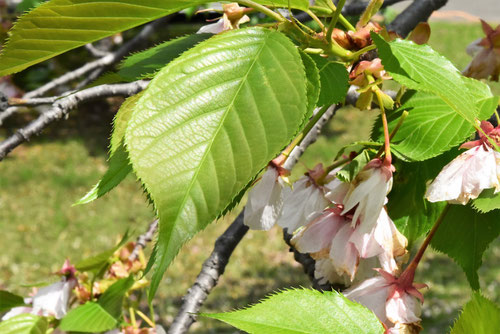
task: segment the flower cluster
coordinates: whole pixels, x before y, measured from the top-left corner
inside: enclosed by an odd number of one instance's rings
[[[136,243],[130,242],[119,248],[107,259],[102,259],[102,254],[96,258],[103,262],[93,261],[93,265],[100,266],[102,272],[96,276],[96,272],[92,273],[93,278],[91,280],[87,271],[79,270],[67,260],[65,262],[61,270],[55,273],[62,278],[57,282],[34,290],[31,296],[24,299],[26,306],[14,307],[3,316],[1,320],[7,320],[21,314],[27,313],[59,320],[65,317],[72,306],[78,306],[90,301],[98,301],[108,288],[119,280],[134,275],[138,277],[145,268],[145,259],[141,249],[132,256]],[[161,326],[151,327],[141,327],[139,321],[127,321],[126,315],[122,328],[111,330],[107,333],[141,334],[160,334],[165,332]],[[148,286],[148,281],[142,277],[134,282],[129,291],[135,290]],[[57,324],[57,321],[51,321],[51,324]]]
[[[476,40],[467,47],[467,53],[475,58],[469,64],[463,72],[463,75],[477,79],[486,79],[490,78],[494,81],[498,81],[500,72],[500,24],[494,29],[489,25],[485,21],[481,20],[482,27],[486,37]]]
[[[407,260],[407,240],[398,230],[390,218],[384,206],[392,186],[393,166],[385,160],[374,158],[357,174],[351,182],[344,182],[336,176],[340,168],[327,172],[320,164],[310,171],[290,188],[283,179],[284,172],[279,170],[276,164],[271,163],[262,178],[249,193],[248,205],[245,210],[245,224],[255,229],[269,229],[276,223],[294,235],[290,242],[300,252],[309,254],[316,260],[315,276],[322,283],[338,283],[348,286],[354,285],[346,294],[348,298],[355,300],[371,308],[388,328],[399,326],[418,326],[422,298],[413,284],[413,276],[407,274],[398,278],[401,264]],[[379,276],[373,277],[377,272],[373,268],[378,268]]]
[[[215,11],[222,12],[223,16],[214,23],[206,25],[200,28],[197,33],[199,34],[204,33],[208,33],[217,34],[228,30],[235,29],[239,28],[240,24],[246,23],[250,21],[250,18],[244,13],[251,11],[252,9],[240,7],[237,3],[231,3],[222,5],[222,10],[212,9],[203,10],[198,12],[211,11]]]

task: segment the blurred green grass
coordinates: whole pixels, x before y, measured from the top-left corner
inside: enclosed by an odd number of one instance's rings
[[[106,149],[110,129],[109,124],[113,114],[106,103],[83,106],[66,121],[55,124],[41,136],[15,150],[6,160],[0,163],[0,229],[2,233],[2,251],[0,255],[0,288],[27,294],[29,289],[21,285],[41,282],[59,268],[66,256],[75,262],[109,247],[129,228],[135,236],[144,231],[154,216],[137,182],[130,176],[110,194],[86,206],[72,206],[100,177],[106,170]],[[309,282],[282,240],[281,229],[275,228],[268,232],[250,231],[235,251],[225,273],[203,307],[203,312],[221,312],[255,303],[273,290],[292,286],[310,286]],[[468,285],[461,269],[443,255],[429,252],[416,280],[429,284],[430,289],[425,293],[424,318],[425,333],[444,333],[469,295]],[[177,311],[182,297],[195,279],[204,260],[211,252],[216,237],[222,233],[234,217],[230,214],[212,225],[185,246],[166,274],[154,303],[163,323],[170,323]],[[361,112],[350,107],[339,111],[317,142],[310,147],[294,173],[295,178],[318,162],[330,163],[341,146],[356,140],[368,139],[372,120],[377,112]],[[479,25],[432,23],[432,35],[430,43],[434,48],[451,59],[462,70],[471,59],[465,52],[466,45],[482,35]],[[499,281],[500,271],[497,265],[500,254],[500,245],[498,239],[486,253],[480,275],[485,294],[500,303]],[[193,327],[192,333],[235,333],[234,329],[213,320],[200,319]],[[9,123],[11,130],[33,116],[29,113],[20,115]],[[493,91],[500,95],[500,84],[493,83]],[[8,132],[2,131],[0,137],[6,136]],[[112,104],[116,111],[117,100]]]

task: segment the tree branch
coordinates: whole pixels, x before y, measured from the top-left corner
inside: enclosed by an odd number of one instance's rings
[[[108,68],[118,62],[136,48],[143,42],[160,26],[168,22],[170,18],[167,16],[144,26],[144,28],[134,37],[125,43],[115,51],[109,53],[103,57],[88,63],[77,69],[69,72],[55,79],[36,89],[25,94],[21,99],[29,99],[41,96],[53,89],[57,87],[78,79],[86,75],[88,75],[84,80],[85,85],[79,85],[78,88],[82,88],[101,74]],[[11,116],[19,110],[18,106],[13,106],[0,113],[0,127],[6,119]]]
[[[248,231],[248,227],[243,224],[244,211],[242,211],[224,233],[216,240],[214,249],[208,259],[203,263],[202,268],[192,287],[188,290],[187,294],[183,297],[183,303],[167,334],[179,334],[186,333],[190,327],[196,320],[196,315],[212,290],[217,284],[219,278],[223,273],[231,255],[236,247]],[[298,147],[293,150],[285,163],[285,168],[292,169],[307,147],[315,141],[319,134],[320,130],[335,113],[336,106],[332,106],[320,119]]]
[[[444,6],[447,2],[447,0],[416,0],[410,5],[395,18],[388,26],[388,31],[394,31],[400,35],[400,36],[405,37],[421,22],[426,22],[433,12]]]
[[[131,261],[135,261],[138,257],[140,251],[145,248],[147,244],[153,240],[155,234],[158,229],[158,226],[159,220],[157,219],[150,223],[150,224],[147,231],[139,236],[136,241],[136,244],[128,259]]]
[[[102,85],[83,90],[58,99],[52,106],[52,108],[42,114],[36,119],[24,127],[18,130],[11,136],[0,143],[0,161],[15,148],[24,142],[29,141],[32,136],[37,135],[46,127],[52,123],[63,118],[74,108],[82,103],[104,97],[119,96],[129,96],[138,93],[147,87],[149,81],[145,80],[140,80],[130,83],[124,84]]]
[[[355,2],[351,3],[343,8],[342,10],[342,14],[345,15],[350,16],[354,16],[362,14],[368,6],[369,2],[365,2]],[[400,2],[405,1],[403,0],[385,0],[381,8],[385,8]]]

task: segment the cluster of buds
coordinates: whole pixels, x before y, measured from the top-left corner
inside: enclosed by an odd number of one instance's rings
[[[381,88],[384,80],[388,80],[392,78],[385,71],[380,58],[375,59],[370,61],[364,60],[358,63],[352,70],[349,77],[350,79],[350,84],[359,87],[358,91],[360,94],[355,106],[362,110],[371,109],[374,95],[378,95],[382,102],[384,108],[392,110],[394,102],[390,96],[383,92]]]
[[[494,29],[489,25],[485,21],[481,20],[482,28],[486,36],[475,41],[467,47],[467,53],[475,57],[463,72],[463,75],[477,79],[486,79],[490,78],[494,81],[498,81],[500,72],[500,24]]]
[[[108,269],[99,281],[95,281],[91,280],[86,272],[82,272],[77,274],[78,284],[75,289],[75,295],[80,304],[97,298],[101,295],[114,283],[118,280],[129,277],[132,274],[136,274],[145,269],[146,264],[144,256],[141,251],[138,256],[132,259],[130,256],[135,246],[135,242],[129,242],[121,248],[116,251],[111,258],[111,263]],[[135,283],[132,289],[138,289],[147,285],[147,282],[144,278]]]
[[[249,8],[241,7],[236,3],[231,3],[227,4],[223,4],[221,10],[212,8],[204,10],[198,11],[197,13],[209,11],[213,11],[223,13],[223,17],[215,19],[217,22],[210,24],[204,26],[199,29],[197,33],[208,33],[217,34],[227,30],[238,29],[241,24],[249,22],[250,18],[246,14],[254,9]]]
[[[419,329],[421,297],[416,291],[412,274],[399,277],[401,264],[407,260],[407,240],[397,229],[385,209],[386,197],[391,189],[394,167],[385,160],[376,157],[366,165],[350,183],[344,182],[335,176],[340,168],[327,172],[319,165],[293,184],[292,188],[288,187],[278,167],[272,162],[262,178],[250,192],[248,202],[252,204],[246,207],[244,223],[254,229],[269,229],[276,223],[294,235],[290,242],[300,252],[309,254],[316,260],[315,269],[315,277],[322,283],[338,283],[348,286],[352,285],[346,296],[361,303],[375,311],[383,307],[382,312],[376,313],[387,328],[396,328],[396,326],[412,326]],[[384,291],[384,300],[379,304],[380,290]],[[379,276],[373,277],[377,272],[372,269],[377,268]]]

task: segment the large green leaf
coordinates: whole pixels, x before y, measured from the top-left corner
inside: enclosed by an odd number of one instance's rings
[[[116,319],[120,318],[122,314],[124,296],[134,283],[134,278],[132,275],[127,278],[121,279],[112,284],[102,295],[98,300],[98,304],[112,316]]]
[[[47,319],[42,317],[30,314],[21,314],[0,323],[0,334],[45,334],[48,328],[48,323]]]
[[[224,211],[262,168],[288,144],[302,124],[307,113],[306,80],[300,55],[293,43],[279,32],[258,28],[250,28],[223,33],[199,44],[169,64],[157,74],[138,103],[126,132],[126,143],[135,172],[142,181],[154,202],[160,218],[160,228],[156,257],[156,270],[153,276],[151,287],[153,293],[159,284],[163,273],[184,243]]]
[[[346,95],[349,87],[348,83],[349,75],[346,68],[343,64],[327,60],[328,59],[315,55],[311,57],[315,61],[319,71],[321,83],[321,90],[317,105],[320,106],[331,105],[342,101]]]
[[[376,44],[385,69],[390,73],[395,80],[409,88],[433,93],[439,97],[456,113],[471,124],[475,126],[475,119],[479,116],[482,105],[478,102],[493,97],[484,83],[471,79],[465,79],[449,60],[442,56],[427,45],[417,45],[410,41],[398,39],[388,43],[375,33],[371,35]]]
[[[257,304],[248,308],[227,313],[209,314],[201,314],[204,316],[220,320],[249,333],[264,334],[275,334],[279,333],[288,334],[321,334],[383,334],[384,330],[381,323],[373,313],[363,306],[349,300],[339,293],[330,291],[320,292],[315,290],[299,289],[283,291],[271,296]]]
[[[96,333],[94,332],[103,332],[115,328],[117,325],[118,320],[116,319],[110,314],[100,305],[94,302],[87,302],[87,303],[69,311],[67,315],[62,320],[60,324],[59,329],[63,331]]]
[[[39,6],[19,19],[12,30],[11,35],[0,56],[0,76],[2,76],[20,71],[30,66],[75,48],[176,12],[186,8],[209,2],[205,0],[51,0]],[[289,3],[293,8],[304,9],[308,8],[308,0],[256,0],[257,3],[282,7],[287,7]]]
[[[482,257],[484,252],[492,241],[498,237],[500,233],[500,210],[496,210],[485,214],[481,214],[477,212],[469,206],[456,205],[452,205],[445,218],[434,237],[431,244],[436,249],[450,256],[458,264],[462,267],[472,288],[477,291],[480,287],[477,272],[482,263]]]
[[[497,334],[500,329],[500,307],[477,292],[472,295],[472,299],[465,306],[459,318],[455,323],[450,334]]]
[[[0,312],[4,312],[9,310],[14,307],[21,306],[25,305],[23,297],[13,294],[7,291],[1,290],[0,291]]]
[[[136,53],[128,57],[120,64],[118,74],[127,81],[132,81],[143,78],[152,78],[156,72],[162,68],[171,61],[179,56],[183,52],[191,48],[200,42],[205,40],[212,36],[212,34],[193,34],[191,35],[183,36],[160,44],[144,51]]]
[[[474,127],[466,120],[458,114],[447,104],[440,98],[434,94],[423,92],[411,92],[399,110],[388,113],[389,129],[392,130],[398,122],[403,110],[408,110],[409,114],[393,139],[390,147],[402,155],[408,160],[419,161],[429,159],[438,155],[462,143],[474,133]],[[383,142],[383,133],[381,133],[381,122],[377,121],[375,133],[379,134],[377,139]]]

